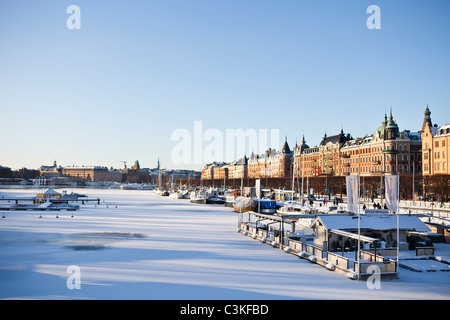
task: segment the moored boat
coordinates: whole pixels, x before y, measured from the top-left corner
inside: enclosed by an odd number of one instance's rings
[[[264,199],[255,199],[256,205],[256,209],[259,210],[260,213],[263,213],[272,214],[276,212],[277,204],[278,203],[274,200],[266,198],[262,198]]]
[[[242,212],[251,211],[255,210],[255,202],[253,199],[245,197],[237,197],[234,202],[233,211],[238,212]]]
[[[175,192],[171,192],[169,195],[169,198],[176,199],[182,199],[184,195],[183,193],[178,191],[173,191]]]
[[[207,196],[206,198],[206,193],[201,190],[195,190],[197,191],[192,191],[190,194],[190,201],[191,203],[202,204],[206,204]]]

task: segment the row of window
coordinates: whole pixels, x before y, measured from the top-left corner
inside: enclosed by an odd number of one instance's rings
[[[440,141],[435,141],[435,147],[445,147],[446,145],[446,141],[444,140]],[[429,144],[427,142],[423,145],[425,145],[425,149],[428,149],[429,148]]]
[[[447,169],[447,163],[445,162],[439,163],[441,162],[438,162],[434,164],[434,170],[437,171],[446,171]],[[428,172],[430,168],[428,164],[424,164],[424,171],[426,171]]]

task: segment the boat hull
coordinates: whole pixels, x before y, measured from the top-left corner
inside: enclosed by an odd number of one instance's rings
[[[254,211],[254,207],[233,207],[233,211],[236,212],[243,212]]]
[[[207,202],[209,204],[223,205],[225,204],[225,200],[221,199],[208,199]]]
[[[191,203],[200,204],[204,204],[208,203],[206,201],[206,199],[191,199],[190,201]]]

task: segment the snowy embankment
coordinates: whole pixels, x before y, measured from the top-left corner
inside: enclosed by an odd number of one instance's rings
[[[170,199],[145,190],[120,190],[76,189],[81,193],[104,200],[98,207],[93,204],[84,205],[71,217],[72,212],[60,211],[57,219],[54,212],[43,211],[41,219],[38,212],[29,211],[5,212],[5,218],[0,220],[0,299],[162,299],[166,300],[233,299],[450,299],[450,272],[419,273],[400,269],[400,280],[382,280],[381,289],[369,290],[365,281],[352,281],[338,274],[236,232],[238,216],[229,208],[212,205],[195,205],[184,199]],[[69,289],[67,281],[71,274],[67,272],[69,266],[79,267],[81,284],[79,289]],[[14,190],[16,196],[32,193],[25,190]]]

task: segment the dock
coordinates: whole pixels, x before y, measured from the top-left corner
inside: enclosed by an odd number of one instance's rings
[[[35,211],[54,210],[65,210],[74,211],[79,209],[80,205],[78,204],[71,204],[74,202],[84,204],[92,201],[98,205],[100,204],[100,198],[89,198],[85,195],[74,193],[68,194],[64,191],[62,194],[48,188],[45,192],[36,194],[36,196],[18,197],[0,197],[0,211],[20,210],[24,211],[29,210]],[[14,204],[8,204],[12,202]]]

